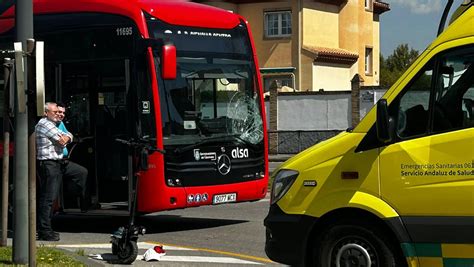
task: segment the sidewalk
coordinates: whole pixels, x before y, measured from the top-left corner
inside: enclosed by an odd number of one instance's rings
[[[101,267],[105,265],[101,263],[96,261],[95,261],[87,256],[83,256],[73,251],[62,248],[58,246],[56,242],[36,241],[36,245],[37,247],[42,246],[44,246],[56,249],[60,251],[82,263],[86,266],[91,267]],[[10,237],[8,238],[7,239],[7,247],[12,247],[13,245],[13,241],[11,237]]]

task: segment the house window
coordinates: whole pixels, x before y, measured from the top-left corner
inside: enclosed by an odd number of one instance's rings
[[[373,56],[373,49],[369,47],[366,47],[365,50],[365,74],[368,75],[372,75]]]
[[[365,0],[365,9],[368,10],[372,10],[372,0]]]
[[[291,11],[280,11],[276,12],[264,12],[265,22],[265,37],[285,37],[290,36],[292,32],[291,25]]]
[[[281,84],[282,88],[284,86],[286,86],[294,90],[294,79],[292,74],[281,74],[283,75],[278,75],[264,76],[263,80],[264,84],[264,91],[267,92],[270,90],[270,87],[275,80],[278,80]]]

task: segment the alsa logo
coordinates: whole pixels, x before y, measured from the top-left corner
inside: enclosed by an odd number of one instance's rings
[[[232,158],[248,158],[249,156],[249,152],[247,148],[244,149],[240,148],[237,147],[231,151]]]

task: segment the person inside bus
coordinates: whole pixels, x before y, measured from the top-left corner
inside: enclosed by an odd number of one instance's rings
[[[58,194],[60,182],[63,177],[69,179],[80,188],[80,194],[84,195],[88,170],[83,167],[64,158],[64,147],[71,142],[73,137],[71,133],[60,131],[57,125],[59,121],[58,108],[55,103],[49,102],[45,104],[45,116],[35,125],[36,139],[36,144],[39,178],[39,183],[37,220],[38,240],[51,241],[59,241],[60,237],[58,232],[53,231],[51,223],[53,203]]]
[[[80,208],[82,213],[87,212],[88,206],[87,198],[86,196],[87,188],[85,183],[84,185],[78,184],[74,179],[70,181],[68,181],[68,185],[72,186],[71,192],[72,191],[80,192],[78,194],[80,198]],[[66,105],[61,102],[57,102],[58,112],[58,123],[57,125],[59,130],[65,134],[69,133],[63,121],[65,117],[66,111]],[[67,147],[66,145],[63,149],[63,158],[65,159],[69,159],[69,152]]]

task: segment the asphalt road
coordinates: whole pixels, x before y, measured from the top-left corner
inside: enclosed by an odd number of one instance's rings
[[[157,244],[162,244],[167,253],[160,261],[159,265],[172,266],[226,266],[275,265],[267,257],[264,251],[265,235],[263,220],[268,211],[269,202],[268,198],[257,202],[209,206],[150,214],[139,218],[137,224],[145,226],[148,234],[139,238],[139,256],[143,255],[147,249]],[[71,214],[56,216],[53,221],[53,226],[61,235],[61,240],[57,242],[37,242],[41,244],[50,245],[67,250],[75,254],[84,254],[96,264],[111,266],[115,259],[111,253],[110,234],[120,226],[126,224],[128,217],[124,215],[110,214],[100,214],[91,212],[87,214]],[[153,266],[158,262],[145,262],[139,258],[133,265],[138,266]]]
[[[137,224],[145,226],[148,234],[139,238],[139,255],[133,266],[139,266],[211,266],[228,266],[279,265],[268,259],[264,251],[265,239],[265,229],[262,223],[269,209],[269,196],[265,199],[255,202],[209,206],[162,212],[142,216],[137,219]],[[111,254],[110,234],[119,227],[128,223],[128,215],[124,212],[102,212],[72,213],[56,216],[53,220],[53,228],[61,234],[61,240],[57,242],[38,242],[38,245],[49,245],[64,249],[75,255],[85,255],[81,258],[88,266],[119,266],[114,263],[115,256]],[[163,245],[167,254],[158,261],[145,262],[142,257],[146,250],[158,244]],[[274,162],[270,167],[271,171],[279,164]]]

